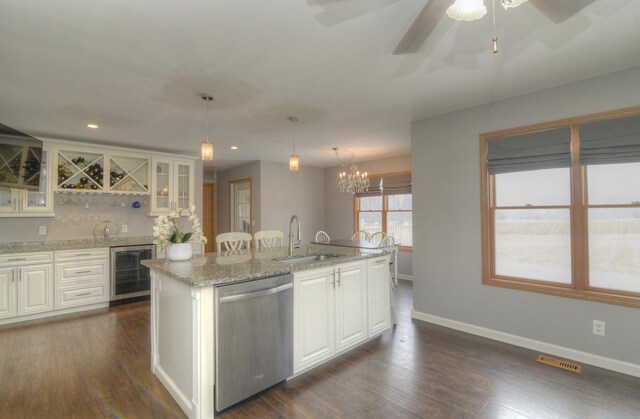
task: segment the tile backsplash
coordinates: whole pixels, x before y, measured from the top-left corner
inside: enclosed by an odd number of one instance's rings
[[[127,226],[127,233],[120,231],[119,237],[150,236],[152,232],[154,217],[147,216],[149,201],[149,197],[136,196],[88,195],[59,193],[55,197],[55,217],[5,218],[0,218],[0,242],[33,241],[79,239],[93,238],[93,229],[96,224],[105,221],[109,221],[121,230],[123,224]],[[47,235],[38,235],[39,226],[46,227]],[[141,203],[141,208],[133,208],[132,204],[137,201]]]

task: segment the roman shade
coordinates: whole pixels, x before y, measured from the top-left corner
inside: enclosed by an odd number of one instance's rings
[[[493,139],[487,141],[487,166],[489,174],[496,174],[566,167],[571,167],[571,137],[570,126],[554,129]]]
[[[623,118],[601,121],[582,125],[579,127],[580,147],[580,156],[581,164],[585,165],[608,164],[636,162],[640,162],[640,116],[632,116]]]
[[[355,194],[356,197],[364,197],[388,195],[411,194],[412,190],[411,185],[411,173],[383,175],[369,175],[370,185],[367,191]]]
[[[382,179],[381,175],[369,175],[370,185],[367,191],[360,192],[355,194],[356,197],[361,197],[378,196],[382,195]]]

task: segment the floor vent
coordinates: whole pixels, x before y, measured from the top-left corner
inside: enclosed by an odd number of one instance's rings
[[[581,374],[582,366],[575,363],[570,362],[557,359],[542,355],[538,355],[537,362],[538,362],[562,369]]]

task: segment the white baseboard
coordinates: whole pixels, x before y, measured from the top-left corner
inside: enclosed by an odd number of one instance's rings
[[[640,365],[601,356],[531,339],[494,330],[458,321],[432,315],[412,310],[412,318],[434,324],[479,336],[525,348],[553,355],[632,376],[640,377]]]
[[[71,308],[60,309],[44,312],[27,315],[8,318],[0,320],[0,325],[2,325],[39,319],[58,316],[68,314],[77,313],[85,311],[92,310],[109,307],[109,302],[103,302],[99,303],[96,303],[84,306],[70,307]]]
[[[179,388],[162,368],[160,365],[155,365],[154,372],[164,386],[181,408],[188,417],[192,417],[192,405],[188,398]]]
[[[399,274],[398,275],[398,279],[406,280],[409,281],[413,281],[413,275]]]

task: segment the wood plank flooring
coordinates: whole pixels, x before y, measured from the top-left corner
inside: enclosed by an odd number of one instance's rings
[[[399,324],[381,337],[310,372],[273,388],[225,412],[223,418],[581,418],[640,418],[640,379],[585,365],[581,375],[553,368],[536,362],[537,353],[410,319],[411,299],[411,284],[401,280],[401,286],[396,290]],[[149,325],[149,303],[141,302],[78,315],[0,327],[0,418],[98,418],[102,417],[143,418],[185,417],[180,409],[150,370]]]

